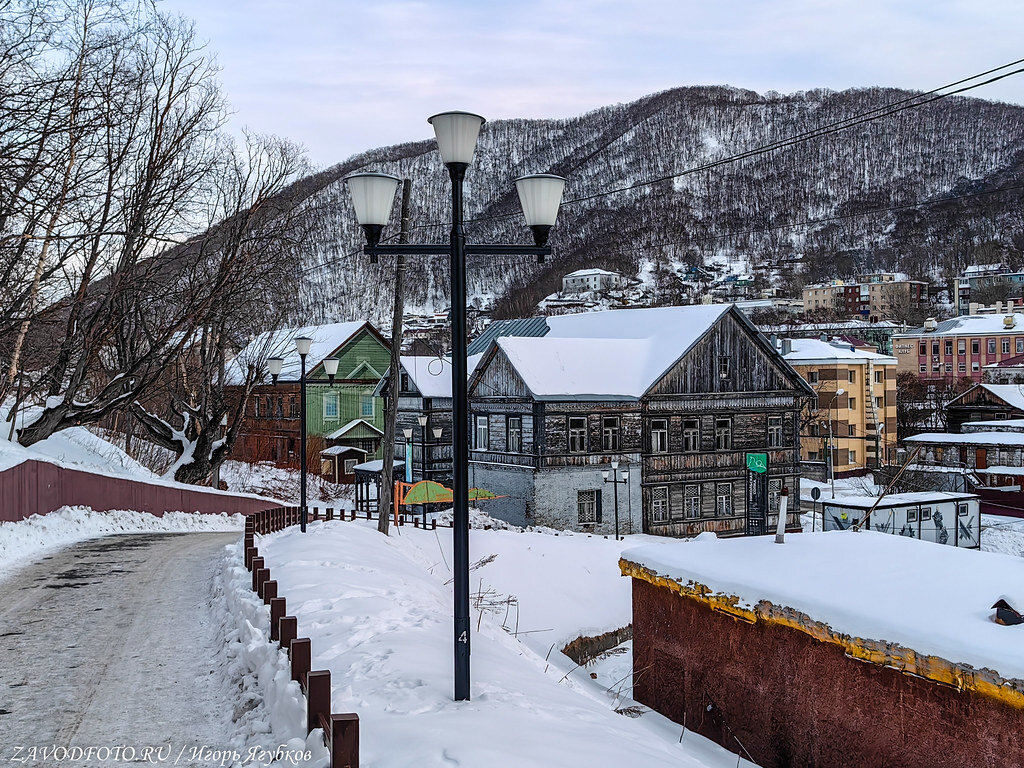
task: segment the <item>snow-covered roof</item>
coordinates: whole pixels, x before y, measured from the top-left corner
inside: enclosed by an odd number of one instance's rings
[[[851,319],[842,321],[823,323],[786,323],[778,325],[768,325],[760,326],[763,332],[782,334],[796,332],[830,332],[838,330],[856,330],[860,331],[881,330],[890,330],[903,327],[891,321],[867,322],[869,321]]]
[[[636,399],[643,395],[689,348],[732,307],[728,304],[604,311],[547,318],[548,334],[540,337],[503,336],[496,342],[537,399],[575,397],[597,399]]]
[[[334,432],[328,435],[326,439],[331,440],[335,440],[340,439],[357,427],[362,426],[380,435],[384,435],[382,431],[371,423],[363,419],[356,419],[352,420]]]
[[[982,367],[985,369],[994,369],[1011,368],[1024,367],[1024,354],[1023,354],[1005,358],[996,362],[987,364]]]
[[[356,465],[355,464],[354,471],[374,472],[378,473],[382,471],[383,467],[383,460],[378,459]],[[393,462],[393,469],[402,466],[404,466],[405,462],[401,460],[395,459]]]
[[[610,276],[617,277],[621,276],[617,273],[598,268],[591,268],[587,269],[582,269],[566,274],[565,277],[603,276]]]
[[[831,343],[815,339],[794,338],[790,340],[792,344],[792,351],[784,356],[791,365],[832,364],[836,363],[865,365],[869,362],[881,365],[897,365],[897,358],[862,349],[855,348],[848,344]]]
[[[997,419],[993,420],[983,420],[966,422],[963,426],[975,431],[976,428],[993,427],[1004,427],[1011,431],[1017,429],[1024,430],[1024,419],[1004,419],[1002,420]]]
[[[239,385],[245,382],[247,368],[250,363],[264,364],[267,357],[282,357],[284,361],[279,381],[298,381],[300,376],[300,357],[295,348],[294,339],[305,336],[313,339],[307,359],[307,374],[349,340],[369,322],[362,320],[348,322],[280,329],[259,334],[233,359],[226,369],[226,380],[228,385]],[[339,370],[338,375],[343,377],[350,372]]]
[[[366,455],[368,452],[365,450],[357,448],[353,446],[331,446],[321,451],[320,450],[321,455],[338,455],[343,453],[356,452]]]
[[[988,432],[956,433],[923,433],[905,438],[905,442],[910,443],[939,444],[966,445],[1003,445],[1024,446],[1024,433],[1000,431],[992,431]]]
[[[1024,386],[1016,384],[998,384],[978,383],[966,391],[949,402],[947,405],[952,405],[979,387],[1010,405],[1010,406],[1019,410],[1024,410]]]
[[[875,641],[893,643],[955,663],[994,670],[1004,678],[1024,679],[1024,655],[1021,651],[1022,632],[992,622],[990,607],[1000,594],[1024,582],[1024,558],[964,549],[878,532],[833,531],[787,535],[782,546],[769,536],[717,539],[707,533],[693,539],[644,546],[625,551],[622,558],[684,585],[693,582],[707,586],[714,593],[738,597],[742,606],[751,607],[762,601],[789,607],[831,627],[832,632]]]
[[[998,314],[972,315],[960,316],[937,322],[935,331],[927,331],[923,326],[910,329],[903,333],[895,334],[895,337],[924,336],[930,337],[945,336],[1004,335],[1019,335],[1024,334],[1024,314],[1015,313],[1011,315]],[[1005,317],[1013,317],[1014,323],[1013,327],[1005,327],[1004,322]]]
[[[400,360],[403,369],[422,396],[428,398],[452,398],[452,367],[449,359],[436,356],[401,356]],[[472,367],[467,360],[467,366],[472,373]]]

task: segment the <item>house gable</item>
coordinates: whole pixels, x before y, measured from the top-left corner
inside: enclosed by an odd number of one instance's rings
[[[652,397],[702,393],[773,392],[796,390],[798,395],[811,395],[811,390],[795,370],[771,350],[770,346],[753,326],[733,309],[722,316],[648,391],[647,396]],[[727,360],[728,373],[723,378],[720,366],[723,360]]]
[[[469,396],[476,398],[505,397],[533,399],[533,394],[500,348],[495,345],[473,375],[469,389]]]
[[[339,358],[338,377],[343,380],[361,380],[377,382],[383,377],[380,372],[388,369],[390,361],[390,350],[378,333],[368,325],[358,331],[348,340],[333,352],[333,356]],[[316,365],[310,373],[310,378],[327,379],[321,360]]]

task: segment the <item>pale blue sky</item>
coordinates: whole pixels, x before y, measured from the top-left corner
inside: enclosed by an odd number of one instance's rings
[[[234,111],[233,126],[280,134],[306,145],[314,163],[325,167],[374,146],[432,137],[425,118],[450,108],[476,111],[490,119],[513,117],[565,117],[680,85],[727,84],[761,91],[887,85],[925,90],[1024,57],[1024,17],[1020,0],[518,0],[507,1],[427,0],[162,0],[161,8],[194,18],[222,68],[221,79]],[[975,90],[974,95],[1024,104],[1024,74]]]

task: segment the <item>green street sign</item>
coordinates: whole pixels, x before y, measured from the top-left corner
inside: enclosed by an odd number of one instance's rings
[[[768,455],[765,453],[746,453],[746,466],[749,471],[762,474],[767,472],[768,468]]]

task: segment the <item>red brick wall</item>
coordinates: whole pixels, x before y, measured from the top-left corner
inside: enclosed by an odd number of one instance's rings
[[[159,516],[168,511],[215,513],[225,512],[246,514],[271,507],[275,503],[256,498],[219,493],[201,489],[171,487],[65,468],[53,464],[31,460],[23,462],[0,473],[0,522],[11,522],[24,519],[34,514],[45,514],[65,506],[77,505],[86,506],[98,511],[129,510],[149,512]]]
[[[975,694],[963,692],[846,657],[841,647],[819,642],[801,632],[761,621],[750,625],[642,580],[633,579],[634,698],[682,724],[709,737],[734,752],[739,752],[733,733],[762,767],[867,768],[967,768],[1024,766],[1023,711]]]

